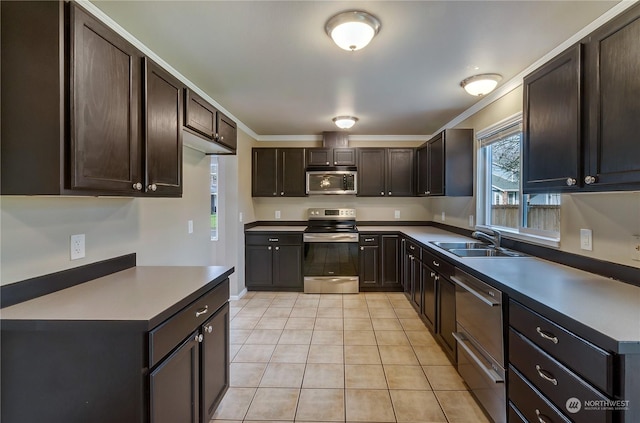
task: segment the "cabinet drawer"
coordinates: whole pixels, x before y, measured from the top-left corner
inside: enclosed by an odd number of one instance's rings
[[[302,233],[289,233],[285,234],[281,233],[260,233],[258,234],[247,234],[245,239],[247,245],[266,245],[270,244],[293,245],[302,245]]]
[[[407,253],[412,255],[418,259],[418,260],[422,260],[422,249],[415,243],[411,241],[407,240],[406,245],[406,251]]]
[[[380,237],[379,235],[372,235],[360,234],[359,241],[360,245],[367,246],[378,246]]]
[[[605,401],[609,399],[573,373],[567,368],[555,360],[520,334],[509,328],[509,362],[527,379],[558,408],[563,407],[570,398],[576,398],[581,401],[595,400],[600,401]],[[606,410],[590,410],[582,412],[579,421],[586,423],[607,423],[612,421],[612,411]]]
[[[425,264],[432,269],[443,275],[447,277],[451,277],[454,273],[454,266],[448,262],[438,257],[433,254],[427,249],[423,248],[422,259]]]
[[[614,384],[613,377],[613,356],[605,351],[586,341],[531,310],[516,302],[511,299],[509,313],[509,325],[516,329],[534,343],[558,360],[566,364],[574,371],[596,386],[610,395],[614,395],[613,388]]]
[[[545,398],[516,370],[510,366],[509,371],[509,381],[508,394],[509,400],[512,404],[526,420],[519,420],[532,422],[541,421],[552,423],[562,422],[571,423],[558,409]]]
[[[229,283],[225,282],[208,292],[150,332],[149,337],[149,368],[153,367],[157,363],[191,333],[202,324],[222,306],[226,303],[229,297]]]
[[[515,407],[513,403],[509,403],[508,412],[508,416],[507,421],[510,423],[528,423],[521,414],[519,410]]]

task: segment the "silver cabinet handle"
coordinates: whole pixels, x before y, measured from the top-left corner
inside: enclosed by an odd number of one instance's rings
[[[283,196],[284,196],[284,192],[281,192],[280,195]]]
[[[438,262],[434,261],[432,261],[432,262],[435,267],[439,267],[440,265]]]
[[[415,246],[411,245],[410,246],[409,248],[412,250],[415,250]]]
[[[435,272],[430,272],[430,277],[432,277],[432,278],[436,276]]]
[[[141,186],[143,185],[139,182],[133,184],[133,189],[138,190],[136,191],[141,191],[143,186]]]
[[[337,165],[337,161],[334,161],[334,165]]]
[[[362,251],[364,251],[364,247],[361,246],[360,249]]]
[[[381,192],[380,195],[383,196],[384,196],[384,192]]]
[[[196,334],[194,338],[195,341],[198,342],[202,342],[203,338],[203,335],[201,334]]]
[[[374,238],[365,238],[364,241],[367,242],[373,242],[374,240]]]
[[[205,307],[200,309],[195,313],[195,317],[198,317],[207,313],[208,311],[208,305],[205,305]]]
[[[577,182],[575,178],[567,178],[566,181],[567,186],[575,186]]]
[[[551,376],[547,375],[549,372],[541,368],[541,366],[537,365],[535,367],[540,377],[545,380],[551,383],[555,386],[559,385],[557,379]]]
[[[275,192],[274,191],[272,195],[275,196],[278,194]]]
[[[439,281],[440,278],[439,275],[436,275],[434,278],[435,281]]]
[[[491,298],[487,298],[481,293],[473,289],[462,281],[462,280],[455,276],[451,276],[450,279],[457,285],[474,296],[481,301],[487,305],[493,307],[498,306],[502,303]]]
[[[552,334],[548,334],[548,333],[544,331],[538,326],[536,329],[537,333],[544,339],[548,340],[554,343],[554,344],[558,344],[559,341],[557,337]]]
[[[268,241],[271,242],[279,242],[279,238],[269,238]]]
[[[327,162],[326,161],[326,165],[329,165],[331,163]]]
[[[596,178],[593,176],[589,175],[585,177],[584,182],[589,185],[594,183],[596,182]]]
[[[454,332],[450,334],[457,340],[457,345],[465,351],[469,357],[482,372],[495,384],[500,383],[504,383],[504,379],[492,368],[487,366],[481,359],[477,357],[476,353],[472,349],[473,347],[468,345],[468,339],[462,333],[458,332]]]
[[[205,328],[205,329],[207,333],[211,333],[213,332],[213,328],[212,325],[210,325]]]
[[[549,420],[545,420],[546,416],[542,414],[541,413],[539,409],[535,409],[536,417],[537,415],[538,421],[540,423],[549,423]]]
[[[223,141],[224,140],[224,136],[220,136],[220,141]]]
[[[392,194],[391,190],[390,192],[389,190],[388,195],[391,196]]]
[[[268,246],[268,250],[272,250],[272,247],[270,246]]]
[[[148,190],[152,191],[156,191],[157,189],[157,185],[155,184],[151,184],[147,187],[148,189]]]
[[[277,252],[279,250],[279,246],[276,246],[275,249]]]

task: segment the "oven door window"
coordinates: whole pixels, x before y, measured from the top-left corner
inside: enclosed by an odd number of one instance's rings
[[[329,277],[350,276],[358,276],[358,243],[346,242],[325,243],[323,242],[317,243],[304,243],[304,276],[325,276]]]

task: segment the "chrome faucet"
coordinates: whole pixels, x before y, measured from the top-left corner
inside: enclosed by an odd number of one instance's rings
[[[501,249],[501,233],[493,229],[484,229],[490,233],[482,231],[475,231],[472,233],[472,237],[481,240],[491,243],[497,249]]]

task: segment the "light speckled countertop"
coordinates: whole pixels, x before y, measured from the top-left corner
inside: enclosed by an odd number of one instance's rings
[[[534,257],[459,257],[432,245],[431,241],[477,241],[472,239],[430,226],[370,226],[362,225],[357,228],[363,233],[384,232],[400,233],[412,239],[464,270],[503,291],[512,298],[544,314],[589,340],[611,351],[621,353],[640,353],[640,287],[606,278],[598,275]],[[278,231],[272,226],[256,226],[250,231]],[[289,227],[288,230],[304,231],[304,227]]]
[[[0,310],[0,316],[4,325],[10,320],[71,320],[110,321],[139,321],[151,328],[227,279],[234,269],[229,267],[220,266],[187,267],[177,266],[138,266],[118,272],[5,308]]]

